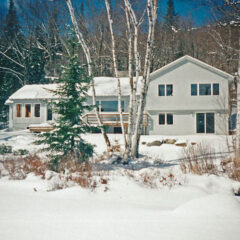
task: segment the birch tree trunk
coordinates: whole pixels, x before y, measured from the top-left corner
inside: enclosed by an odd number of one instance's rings
[[[157,0],[148,0],[147,7],[148,18],[149,26],[148,37],[147,42],[147,46],[145,58],[144,70],[142,82],[143,82],[138,107],[137,115],[134,133],[132,143],[132,154],[134,157],[138,157],[139,142],[142,129],[143,115],[145,105],[146,101],[146,97],[148,89],[150,78],[151,57],[154,39],[154,33],[155,25],[157,17]]]
[[[236,147],[235,145],[236,151],[236,158],[239,159],[240,155],[240,34],[239,36],[239,41],[238,58],[238,66],[237,83],[237,117],[236,134]]]
[[[94,107],[94,110],[96,114],[97,122],[98,120],[98,125],[101,129],[101,131],[108,149],[109,151],[111,147],[111,146],[110,142],[102,123],[99,112],[98,108],[96,105],[96,97],[95,86],[93,76],[92,65],[92,61],[89,48],[86,43],[82,33],[78,25],[74,11],[71,0],[65,0],[68,7],[72,23],[74,27],[77,38],[82,47],[87,61],[88,67],[88,73],[92,80],[91,81],[92,95],[92,99]]]
[[[128,8],[125,5],[125,11],[127,26],[128,44],[128,62],[129,60],[128,67],[129,80],[130,90],[129,104],[128,115],[128,136],[127,140],[128,144],[128,151],[127,153],[128,157],[132,157],[131,154],[132,139],[133,131],[133,97],[134,93],[133,86],[133,61],[132,42],[132,35],[130,19],[129,12]]]
[[[129,115],[128,130],[128,136],[129,146],[130,150],[132,147],[133,133],[134,135],[136,121],[137,107],[138,104],[137,99],[137,87],[141,70],[140,55],[138,49],[138,38],[139,28],[143,20],[144,14],[145,16],[145,10],[140,20],[137,20],[136,14],[135,13],[129,0],[124,0],[125,5],[125,9],[126,19],[128,30],[128,38],[129,46],[128,50],[129,58],[129,75],[131,92],[130,93]],[[133,56],[134,54],[135,67],[136,69],[135,78],[133,78],[133,73],[132,66]],[[133,27],[133,48],[134,52],[132,52],[132,39],[131,24]],[[132,152],[131,150],[129,154],[133,157]],[[131,18],[131,23],[130,21]]]
[[[117,61],[116,57],[115,46],[115,39],[113,31],[113,21],[108,0],[105,0],[105,2],[108,18],[110,31],[112,42],[112,54],[113,62],[115,77],[117,78],[118,96],[118,111],[120,115],[120,120],[122,131],[123,137],[124,139],[125,153],[129,152],[127,151],[128,147],[125,130],[123,117],[122,108],[121,102],[122,102],[121,88],[121,84],[118,73]],[[127,158],[126,154],[125,157],[126,158]]]

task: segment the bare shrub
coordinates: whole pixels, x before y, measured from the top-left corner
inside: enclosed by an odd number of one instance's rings
[[[120,160],[124,157],[123,156],[124,153],[118,140],[119,139],[115,139],[113,144],[112,144],[111,148],[106,151],[105,151],[95,159],[98,163],[99,162],[103,161],[108,160],[114,156],[118,156]]]
[[[26,178],[26,174],[24,172],[22,168],[23,162],[23,158],[19,157],[21,158],[15,159],[7,159],[4,161],[3,162],[3,166],[4,170],[8,173],[6,174],[9,175],[10,179],[17,180],[21,180]]]
[[[180,166],[183,173],[191,173],[200,175],[205,174],[212,174],[216,175],[227,176],[232,179],[240,181],[240,159],[232,158],[231,156],[227,158],[225,157],[217,157],[215,149],[208,145],[203,143],[193,145],[189,145],[187,148],[183,149],[185,157],[185,159],[181,162]]]
[[[24,165],[23,163],[23,168],[22,168],[25,174],[32,173],[33,173],[37,176],[41,176],[42,179],[45,179],[45,176],[47,168],[47,164],[40,159],[38,155],[34,154],[35,155],[30,155],[24,158],[23,159]]]
[[[215,163],[216,158],[215,149],[210,146],[203,143],[200,143],[196,145],[190,145],[186,148],[183,149],[184,154],[185,158],[181,163],[180,166],[183,173],[192,173],[201,175],[204,174],[217,174],[219,171],[218,167]]]
[[[164,186],[167,187],[171,188],[177,185],[181,185],[182,184],[180,180],[170,171],[170,172],[161,173],[160,170],[147,171],[140,174],[135,174],[134,170],[125,170],[123,173],[123,175],[125,175],[144,186],[151,188],[156,188]]]

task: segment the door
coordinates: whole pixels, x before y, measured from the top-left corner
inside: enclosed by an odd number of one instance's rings
[[[198,113],[197,112],[196,117],[197,133],[215,133],[215,117],[214,113]]]

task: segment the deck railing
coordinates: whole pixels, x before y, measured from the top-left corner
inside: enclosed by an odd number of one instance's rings
[[[100,117],[103,124],[103,125],[114,126],[119,126],[121,125],[120,120],[120,114],[118,113],[100,113]],[[97,125],[98,122],[97,121],[96,114],[94,113],[89,113],[85,115],[84,118],[87,123],[91,125]],[[128,113],[123,113],[123,117],[124,125],[127,126],[128,124]],[[144,114],[143,119],[143,126],[147,126],[148,124],[148,115],[146,114]]]

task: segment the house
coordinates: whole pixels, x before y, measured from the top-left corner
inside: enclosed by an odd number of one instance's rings
[[[224,134],[228,133],[228,89],[233,80],[233,76],[196,59],[189,56],[184,56],[173,62],[152,73],[150,77],[150,83],[147,95],[143,125],[144,134],[179,135],[202,134]],[[41,124],[43,128],[48,121],[53,121],[57,118],[49,107],[48,101],[57,97],[50,91],[57,88],[57,84],[50,84],[46,85],[26,85],[13,94],[6,102],[9,106],[9,129],[23,129]],[[105,77],[98,77],[94,79],[95,83],[97,102],[103,123],[108,128],[108,132],[117,133],[121,131],[118,111],[117,92],[117,82],[115,78]],[[127,127],[129,97],[130,91],[128,78],[121,78],[122,98],[122,107],[124,114],[124,123]],[[88,112],[85,116],[86,121],[90,124],[97,124],[96,115],[92,112]],[[90,88],[88,94],[87,103],[92,105],[92,93]],[[139,95],[141,88],[141,78],[138,87],[137,95]]]

